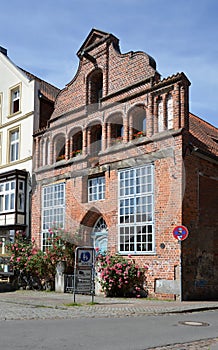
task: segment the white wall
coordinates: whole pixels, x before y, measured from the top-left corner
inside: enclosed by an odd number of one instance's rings
[[[1,173],[15,169],[26,169],[31,175],[32,171],[32,153],[33,137],[32,139],[33,131],[34,107],[35,93],[36,95],[35,84],[35,80],[31,80],[19,69],[4,54],[0,53],[0,93],[2,93],[2,123],[0,127],[0,131],[2,140],[2,161],[0,165],[0,173]],[[20,156],[18,161],[9,164],[7,158],[9,147],[9,140],[8,138],[9,130],[18,126],[20,127]],[[10,89],[19,84],[21,84],[20,105],[20,113],[10,116]]]

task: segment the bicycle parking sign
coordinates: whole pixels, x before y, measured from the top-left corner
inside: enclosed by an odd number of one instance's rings
[[[94,262],[94,252],[95,254],[94,248],[86,247],[78,247],[76,250],[76,262],[77,266],[92,266]]]
[[[75,294],[88,294],[92,295],[92,299],[93,299],[95,292],[95,281],[94,283],[95,275],[95,249],[91,247],[77,247],[76,249],[76,253],[74,269],[74,302],[75,300]]]

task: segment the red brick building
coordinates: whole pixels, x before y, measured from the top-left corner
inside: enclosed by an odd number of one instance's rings
[[[79,234],[83,244],[90,244],[101,249],[124,255],[131,254],[139,263],[148,265],[147,280],[150,295],[171,298],[179,296],[183,299],[212,299],[218,297],[218,261],[217,216],[218,136],[216,128],[189,112],[189,89],[190,83],[184,73],[179,73],[167,78],[162,79],[156,68],[155,60],[144,52],[130,52],[122,54],[119,48],[119,40],[111,34],[93,29],[78,52],[79,66],[76,74],[72,80],[59,94],[56,100],[55,109],[46,127],[34,134],[35,155],[34,168],[35,177],[32,201],[32,235],[44,250],[49,227],[62,226],[69,232]],[[179,225],[185,225],[189,231],[188,237],[182,243],[173,237],[173,229]]]

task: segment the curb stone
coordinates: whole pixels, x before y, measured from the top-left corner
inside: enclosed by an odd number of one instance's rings
[[[155,347],[145,349],[147,350],[200,350],[198,349],[205,350],[217,350],[218,348],[218,338],[211,338],[213,339],[209,339],[191,342],[185,343],[180,344],[182,343],[173,344],[165,346]]]

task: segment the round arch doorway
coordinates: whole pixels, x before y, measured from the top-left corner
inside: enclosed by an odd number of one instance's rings
[[[91,235],[91,237],[93,241],[93,246],[96,250],[97,247],[99,250],[99,251],[103,252],[107,251],[108,239],[108,228],[106,223],[102,216],[96,222],[93,228]]]

